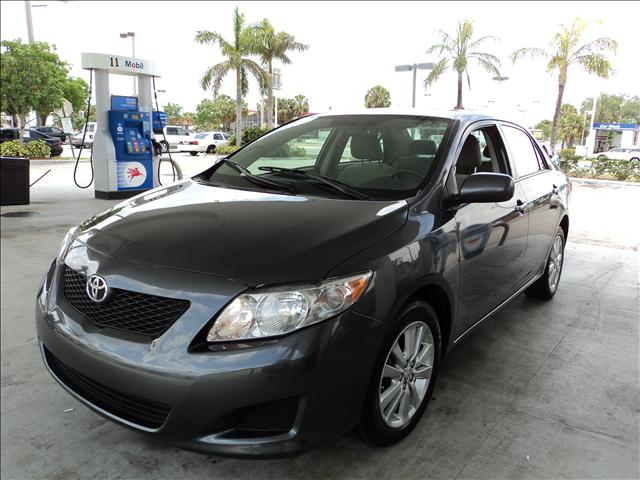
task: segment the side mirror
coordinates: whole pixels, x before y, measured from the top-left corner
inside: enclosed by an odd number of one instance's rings
[[[512,177],[506,174],[492,173],[475,173],[467,177],[460,188],[460,192],[457,199],[457,203],[492,203],[510,200],[514,194],[514,183]]]

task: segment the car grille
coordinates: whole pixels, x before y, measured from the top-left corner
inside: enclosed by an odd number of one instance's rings
[[[166,404],[123,393],[95,381],[62,363],[47,349],[43,346],[46,362],[48,366],[58,379],[71,390],[90,403],[115,416],[146,428],[157,429],[165,423],[171,408]]]
[[[148,336],[155,338],[163,334],[186,311],[190,304],[187,300],[174,299],[113,288],[111,297],[105,303],[94,303],[86,293],[86,277],[65,265],[64,274],[64,296],[67,302],[91,322],[101,328],[106,327]]]

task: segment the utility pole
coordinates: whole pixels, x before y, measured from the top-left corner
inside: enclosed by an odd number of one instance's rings
[[[435,63],[416,63],[412,64],[406,65],[401,65],[395,66],[395,72],[404,71],[412,71],[413,75],[412,103],[412,108],[415,108],[416,102],[416,91],[417,71],[418,69],[425,70],[430,70],[436,67]]]
[[[27,0],[24,1],[25,9],[27,26],[28,34],[28,39],[29,43],[34,43],[34,37],[32,17],[31,6],[31,1]]]

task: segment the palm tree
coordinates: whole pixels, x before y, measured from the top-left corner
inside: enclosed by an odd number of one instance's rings
[[[259,55],[267,70],[267,103],[265,110],[267,113],[267,127],[269,130],[273,128],[273,64],[274,60],[278,60],[284,64],[290,64],[291,60],[287,54],[289,51],[303,51],[308,50],[309,46],[296,41],[294,36],[284,31],[276,32],[274,28],[268,20],[264,19],[256,28],[256,48]]]
[[[293,114],[294,118],[298,118],[303,116],[309,113],[309,103],[307,98],[303,95],[299,94],[294,97],[293,102]]]
[[[470,88],[470,80],[468,72],[468,65],[470,60],[475,60],[488,72],[500,77],[499,69],[500,59],[493,54],[475,51],[485,40],[499,40],[495,36],[484,36],[473,40],[473,23],[469,20],[465,20],[459,23],[455,38],[442,30],[438,31],[441,38],[440,42],[429,47],[425,53],[429,55],[437,51],[440,56],[446,54],[446,58],[441,58],[425,80],[425,85],[430,85],[439,78],[446,71],[450,68],[456,71],[458,76],[457,87],[457,103],[455,109],[463,109],[462,102],[463,74],[465,74]]]
[[[233,69],[236,74],[236,145],[240,147],[242,124],[242,100],[248,89],[249,74],[255,77],[262,86],[267,80],[265,73],[259,65],[247,56],[257,53],[255,46],[255,28],[245,25],[244,17],[236,7],[234,11],[233,25],[234,33],[233,42],[228,42],[219,33],[210,31],[198,31],[195,37],[196,42],[202,44],[218,45],[226,60],[211,67],[206,71],[201,79],[201,87],[205,90],[211,87],[217,92],[225,76]]]
[[[383,108],[390,107],[391,101],[390,92],[385,88],[379,85],[377,85],[368,90],[365,96],[365,108]]]
[[[521,48],[513,52],[510,57],[512,63],[526,56],[533,58],[540,57],[548,59],[547,71],[551,72],[557,69],[559,74],[558,92],[552,124],[550,144],[555,144],[556,139],[558,123],[565,88],[567,83],[568,69],[571,64],[580,64],[588,73],[595,74],[602,78],[607,78],[612,70],[611,62],[604,56],[605,51],[617,51],[617,43],[614,39],[607,37],[602,37],[579,46],[580,40],[588,24],[576,17],[570,27],[562,25],[560,31],[553,35],[551,42],[552,51],[539,48]]]

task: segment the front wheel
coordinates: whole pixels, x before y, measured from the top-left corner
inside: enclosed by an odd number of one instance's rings
[[[419,421],[428,403],[434,388],[439,365],[441,337],[437,316],[429,304],[421,301],[412,301],[401,311],[395,325],[383,345],[376,361],[368,392],[362,417],[358,430],[364,440],[375,446],[387,446],[397,442],[409,434]]]
[[[206,150],[207,155],[208,154],[212,154],[215,153],[216,146],[214,145],[209,145]]]
[[[196,156],[198,155],[198,152],[192,151],[188,152],[191,154],[189,155]]]
[[[559,227],[554,240],[545,267],[544,274],[525,291],[525,294],[531,297],[549,300],[555,295],[559,284],[563,266],[564,256],[565,237],[563,229]]]

